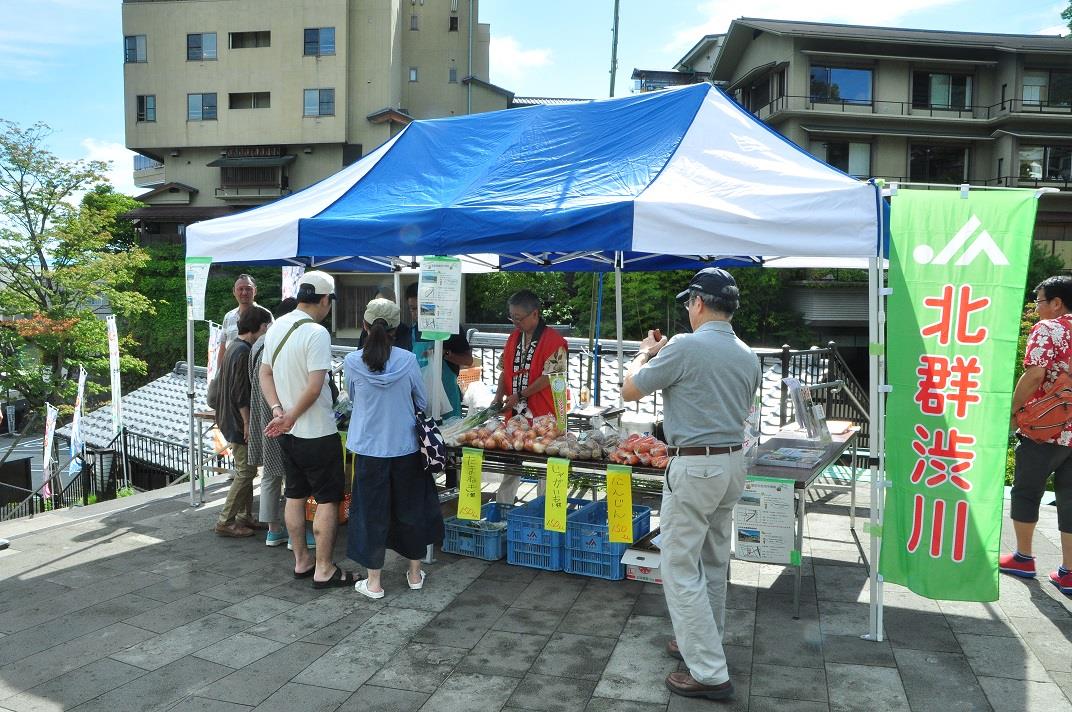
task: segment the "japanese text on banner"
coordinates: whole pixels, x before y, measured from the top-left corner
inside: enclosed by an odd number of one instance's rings
[[[547,464],[547,477],[544,516],[544,528],[549,531],[564,532],[566,531],[569,460],[560,458],[549,458]]]
[[[606,474],[609,539],[610,543],[633,543],[633,519],[631,467],[624,465],[609,465]]]
[[[477,520],[481,519],[481,499],[483,450],[475,448],[463,448],[463,454],[459,484],[458,515],[458,519]]]

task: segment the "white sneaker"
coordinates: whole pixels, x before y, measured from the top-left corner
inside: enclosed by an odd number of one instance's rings
[[[420,577],[420,581],[416,583],[411,582],[409,576],[408,571],[406,575],[407,584],[411,590],[418,590],[422,589],[425,581],[426,576],[425,571],[421,570],[419,571]]]
[[[368,588],[368,579],[362,579],[355,584],[355,591],[371,599],[380,599],[384,597],[385,593],[383,590],[376,592],[370,591]]]

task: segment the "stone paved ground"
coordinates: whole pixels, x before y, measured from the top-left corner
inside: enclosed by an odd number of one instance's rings
[[[802,616],[792,619],[791,576],[781,567],[734,562],[729,600],[727,648],[738,697],[731,705],[671,697],[662,679],[679,665],[661,652],[671,629],[659,586],[588,579],[439,554],[421,593],[402,588],[403,566],[396,559],[384,573],[390,592],[381,602],[366,601],[347,588],[323,593],[291,578],[289,551],[264,547],[260,540],[217,539],[210,530],[226,486],[216,484],[206,507],[189,509],[187,495],[161,492],[0,526],[13,545],[0,553],[0,709],[16,711],[74,709],[87,711],[390,710],[549,710],[601,712],[678,712],[713,709],[791,712],[795,710],[1072,710],[1072,606],[1047,583],[1002,579],[1001,600],[995,604],[937,603],[892,586],[886,586],[886,642],[865,642],[869,591],[851,539],[843,496],[819,497],[808,518]],[[1043,572],[1057,562],[1055,513],[1045,507],[1038,550]]]

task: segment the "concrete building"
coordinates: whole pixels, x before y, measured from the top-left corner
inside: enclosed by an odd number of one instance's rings
[[[753,114],[811,153],[851,175],[917,183],[1060,188],[1060,193],[1041,197],[1035,237],[1072,266],[1072,38],[1053,36],[994,34],[887,28],[744,18],[732,22],[709,74]]]
[[[653,70],[634,68],[631,78],[633,82],[632,93],[641,93],[663,89],[670,87],[709,81],[711,69],[725,35],[717,34],[708,34],[699,40],[674,66],[673,70]]]
[[[488,82],[490,26],[480,22],[477,0],[123,0],[126,147],[140,154],[135,166],[135,183],[152,190],[138,197],[148,205],[128,215],[138,221],[146,239],[180,241],[186,224],[263,204],[321,180],[376,148],[413,119],[456,115],[508,108],[512,93]]]

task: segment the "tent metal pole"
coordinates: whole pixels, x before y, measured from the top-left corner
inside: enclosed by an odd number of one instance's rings
[[[885,341],[885,313],[883,305],[883,274],[881,258],[877,257],[869,260],[869,342],[872,346],[869,357],[870,426],[869,459],[879,465],[869,467],[871,499],[869,509],[870,558],[869,575],[870,595],[869,618],[869,631],[863,638],[876,642],[883,641],[883,581],[879,571],[879,563],[881,552],[881,530],[884,513],[885,474],[884,468],[884,395],[879,388],[885,380],[882,373],[885,363],[883,352]]]
[[[403,302],[403,296],[401,292],[401,276],[399,271],[395,271],[393,275],[393,286],[396,304],[399,306],[400,310],[404,310],[406,305]]]
[[[603,290],[604,274],[600,272],[598,278],[598,294],[596,308],[596,316],[595,337],[593,353],[593,357],[595,360],[595,372],[596,374],[593,393],[592,392],[593,403],[597,406],[601,404],[601,376],[602,359],[600,339],[601,335],[602,312],[603,300]]]
[[[430,404],[433,417],[438,421],[443,408],[440,395],[442,390],[439,386],[442,382],[443,361],[444,341],[438,339],[434,341],[432,368],[433,383],[432,381]]]
[[[622,252],[616,252],[614,261],[615,273],[615,285],[617,350],[619,397],[619,406],[624,402],[621,392],[624,382],[624,360],[623,327],[622,280],[621,268],[623,256]]]
[[[195,399],[196,395],[194,383],[194,320],[187,318],[187,386],[189,429],[188,452],[188,468],[190,488],[190,506],[197,506],[201,504],[197,496],[197,465],[196,461],[197,427],[195,413]]]

